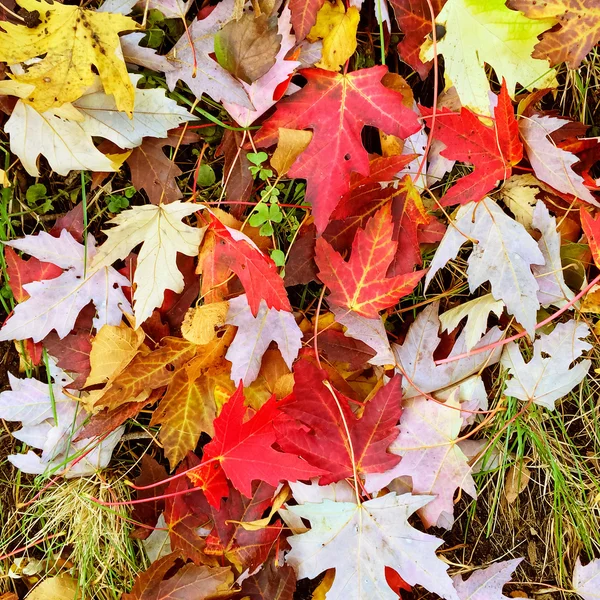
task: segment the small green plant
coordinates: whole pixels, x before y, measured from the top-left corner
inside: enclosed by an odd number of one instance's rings
[[[41,183],[36,183],[29,187],[26,192],[26,200],[29,207],[35,212],[39,214],[45,214],[53,209],[52,199],[47,194],[47,189],[45,185]]]
[[[199,166],[197,177],[197,184],[202,187],[209,187],[213,185],[216,181],[216,176],[213,168],[208,164],[204,163]]]
[[[247,156],[248,160],[252,163],[249,169],[253,177],[257,177],[263,181],[265,181],[269,178],[273,176],[273,172],[271,169],[263,167],[263,163],[264,164],[268,158],[267,153],[263,152],[256,153],[248,153]]]
[[[109,212],[117,214],[123,210],[129,207],[129,201],[137,191],[131,186],[123,190],[123,194],[112,194],[106,197],[105,201]]]
[[[254,227],[260,227],[259,231],[260,235],[267,236],[271,236],[274,232],[273,223],[280,223],[283,219],[283,215],[279,206],[277,203],[277,195],[270,196],[271,200],[270,202],[265,201],[264,198],[257,204],[249,220],[250,225]]]

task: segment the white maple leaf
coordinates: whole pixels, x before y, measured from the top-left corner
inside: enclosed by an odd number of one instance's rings
[[[550,334],[543,334],[533,344],[533,356],[529,362],[525,363],[518,344],[514,342],[506,345],[500,362],[512,377],[508,380],[504,393],[509,396],[525,401],[531,401],[552,410],[556,401],[567,394],[584,379],[591,365],[591,361],[586,359],[571,368],[571,364],[593,346],[582,340],[589,335],[589,328],[584,324],[572,320],[558,324]]]
[[[519,121],[519,131],[523,140],[529,161],[537,177],[557,190],[564,193],[573,195],[596,206],[600,206],[586,186],[582,177],[573,171],[572,166],[579,161],[578,157],[571,153],[558,147],[548,136],[571,121],[555,117],[532,115]]]
[[[556,218],[551,216],[544,202],[538,201],[533,212],[532,225],[543,234],[538,241],[538,245],[544,257],[546,263],[542,266],[532,265],[532,271],[537,280],[539,286],[538,299],[541,305],[545,307],[552,305],[560,308],[573,298],[574,294],[565,283],[560,252],[561,242],[561,237],[556,227]]]
[[[145,38],[146,34],[141,32],[134,32],[120,37],[121,46],[125,62],[141,66],[152,70],[166,73],[174,68],[165,56],[159,55],[155,49],[142,46],[139,43]]]
[[[504,307],[504,303],[493,298],[492,294],[491,293],[460,304],[440,315],[440,320],[442,327],[442,331],[453,331],[458,325],[463,318],[467,317],[467,321],[464,329],[466,346],[467,350],[471,350],[476,345],[487,330],[487,324],[490,313],[494,313],[498,318],[502,314]]]
[[[31,338],[36,342],[41,341],[54,329],[61,339],[71,331],[81,310],[91,302],[96,306],[97,314],[92,323],[98,331],[104,324],[117,325],[121,322],[122,313],[131,313],[131,307],[120,286],[130,286],[129,281],[110,266],[103,268],[91,268],[90,264],[96,252],[94,237],[88,234],[87,247],[77,242],[67,230],[63,229],[58,239],[45,232],[8,242],[7,244],[44,262],[50,262],[64,269],[64,273],[53,279],[33,282],[22,286],[30,297],[16,306],[12,315],[0,331],[0,340],[21,340]],[[85,257],[87,251],[87,269]]]
[[[118,170],[109,158],[97,150],[90,135],[82,127],[80,123],[58,116],[55,111],[38,112],[30,106],[19,100],[4,127],[5,132],[9,134],[11,151],[20,159],[26,171],[31,175],[36,177],[40,175],[36,162],[40,154],[46,158],[51,167],[57,174],[65,176],[72,170],[111,172]]]
[[[439,303],[437,302],[425,308],[410,327],[402,345],[392,345],[397,364],[397,371],[403,375],[403,398],[407,399],[458,385],[461,381],[485,367],[497,363],[500,357],[501,350],[497,348],[493,350],[472,355],[472,356],[436,366],[433,354],[440,342],[439,334],[440,322],[438,315]],[[503,333],[495,326],[485,335],[475,347],[486,346],[499,340]],[[466,352],[465,332],[463,331],[455,342],[449,357],[460,355]]]
[[[136,85],[142,75],[129,75],[135,90],[135,104],[131,120],[124,112],[117,110],[114,96],[104,93],[101,81],[97,78],[96,84],[88,89],[73,105],[82,115],[80,125],[88,135],[108,139],[121,148],[133,148],[142,144],[144,137],[167,138],[169,130],[177,127],[182,123],[196,119],[188,111],[166,96],[164,89],[138,89]]]
[[[299,578],[314,578],[327,569],[335,567],[335,577],[332,587],[327,593],[327,600],[371,600],[375,598],[383,600],[397,600],[397,595],[386,582],[385,567],[392,567],[410,585],[418,584],[448,600],[459,600],[447,572],[447,565],[436,556],[435,551],[443,542],[437,538],[419,531],[409,525],[407,518],[432,498],[407,494],[398,496],[393,492],[358,505],[350,502],[334,502],[327,500],[317,504],[311,503],[287,507],[290,512],[310,521],[311,528],[308,532],[287,538],[292,548],[286,556],[286,562],[294,568]]]
[[[418,513],[426,527],[436,525],[450,530],[454,521],[454,494],[459,487],[472,497],[476,498],[476,490],[467,458],[456,442],[463,424],[460,408],[455,392],[444,404],[420,397],[403,402],[403,410],[400,421],[398,438],[389,447],[389,451],[402,457],[401,461],[389,471],[379,474],[367,474],[366,479],[366,488],[368,492],[378,491],[387,486],[394,480],[400,477],[410,477],[412,481],[412,494],[434,495],[434,499],[419,509]]]
[[[290,60],[285,60],[286,55],[296,44],[295,36],[291,34],[291,12],[288,6],[285,6],[278,21],[278,34],[282,36],[280,49],[275,58],[275,63],[268,72],[250,84],[241,82],[254,108],[251,109],[232,102],[223,101],[223,105],[236,122],[243,127],[248,127],[277,102],[273,98],[276,87],[288,79],[300,65],[300,61]]]
[[[584,567],[578,557],[573,574],[573,587],[576,593],[586,600],[600,600],[600,559],[593,560]]]
[[[242,381],[246,387],[255,380],[260,370],[263,355],[272,341],[276,342],[284,360],[290,369],[301,348],[303,335],[292,313],[267,307],[266,302],[261,300],[257,316],[253,316],[245,294],[229,300],[229,307],[225,323],[237,326],[238,330],[235,337],[228,350],[225,358],[232,363],[231,378],[236,384]]]
[[[503,586],[511,580],[511,576],[514,571],[522,560],[522,558],[519,558],[496,563],[487,568],[478,570],[469,576],[465,582],[460,574],[453,578],[454,586],[459,596],[460,600],[509,600],[502,593]]]
[[[439,269],[443,268],[448,261],[456,257],[461,246],[469,241],[473,241],[473,249],[468,259],[467,273],[470,292],[474,293],[479,286],[488,280],[491,284],[493,297],[504,302],[508,310],[531,335],[535,329],[537,311],[540,306],[537,296],[539,286],[531,270],[532,265],[544,265],[544,258],[535,241],[527,232],[523,226],[503,212],[493,200],[486,198],[479,202],[472,202],[460,207],[455,220],[448,228],[436,252],[425,281],[426,288]]]
[[[183,291],[184,279],[176,264],[177,252],[190,256],[196,256],[206,228],[191,227],[183,223],[182,219],[201,209],[197,204],[177,201],[169,204],[137,206],[122,212],[107,223],[116,226],[106,231],[107,239],[99,248],[91,267],[98,268],[113,264],[117,260],[125,258],[136,246],[141,245],[138,255],[134,278],[136,288],[134,294],[134,311],[138,328],[151,314],[153,310],[162,304],[165,290],[169,289],[177,293]]]
[[[346,328],[344,335],[348,337],[362,341],[376,352],[376,354],[366,362],[373,365],[379,366],[395,364],[395,359],[389,341],[382,318],[380,317],[372,319],[360,315],[353,311],[338,307],[332,305],[331,309],[335,316],[336,321],[341,324]]]
[[[184,81],[195,95],[199,98],[205,93],[218,102],[231,102],[247,108],[254,108],[240,82],[214,60],[209,55],[214,52],[214,36],[233,16],[235,8],[235,0],[223,0],[214,9],[209,16],[201,20],[196,19],[175,45],[167,57],[174,69],[166,73],[166,81],[171,92],[179,80]],[[189,44],[192,39],[193,47]]]

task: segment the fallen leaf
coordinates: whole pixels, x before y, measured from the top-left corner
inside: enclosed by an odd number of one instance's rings
[[[600,206],[586,186],[582,177],[573,171],[572,166],[580,160],[573,154],[558,147],[548,136],[570,122],[556,117],[532,115],[525,119],[521,119],[519,123],[519,130],[523,140],[529,161],[537,177],[557,190],[566,194],[570,194],[596,206]]]
[[[271,24],[267,16],[263,14],[258,15],[248,12],[244,12],[239,20],[232,20],[227,23],[214,35],[214,50],[219,64],[237,78],[249,84],[257,80],[267,73],[276,62],[276,57],[280,49],[282,37]]]
[[[586,565],[582,565],[581,561],[578,557],[573,573],[573,587],[576,593],[586,600],[599,600],[597,579],[600,574],[600,560],[596,559],[591,561]]]
[[[190,256],[196,256],[204,233],[204,229],[191,227],[182,222],[183,218],[197,212],[200,207],[195,204],[176,201],[169,204],[136,206],[122,212],[107,223],[115,226],[105,232],[107,239],[93,258],[92,268],[99,269],[126,257],[132,249],[141,244],[138,254],[134,280],[136,288],[134,294],[134,312],[138,328],[151,315],[152,311],[163,303],[165,290],[171,290],[178,293],[184,289],[184,279],[176,264],[177,252]]]
[[[448,566],[435,555],[435,550],[443,543],[439,539],[412,528],[407,520],[410,515],[430,501],[432,497],[419,497],[408,494],[398,496],[393,492],[358,505],[347,502],[333,502],[327,499],[318,504],[307,503],[297,506],[288,506],[288,510],[311,523],[310,531],[287,539],[293,549],[286,555],[286,562],[294,568],[299,579],[306,577],[313,578],[329,568],[335,568],[335,578],[332,587],[327,594],[328,598],[339,599],[347,597],[347,590],[352,589],[356,600],[370,600],[376,596],[384,600],[396,600],[398,595],[386,584],[385,567],[391,565],[408,584],[414,585],[418,584],[448,600],[457,600],[457,595],[446,572]]]
[[[465,582],[460,574],[453,577],[453,584],[460,600],[509,600],[502,593],[503,586],[511,580],[511,575],[516,568],[523,559],[518,558],[516,559],[498,562],[484,569],[480,569],[471,574]]]
[[[463,421],[458,400],[452,395],[445,403],[439,403],[424,397],[417,397],[404,402],[398,437],[390,446],[389,451],[402,457],[399,463],[390,470],[376,474],[368,474],[366,481],[366,490],[371,493],[389,486],[394,479],[401,477],[410,477],[412,482],[412,493],[418,495],[432,495],[433,499],[417,511],[426,528],[436,526],[451,529],[454,522],[454,493],[460,488],[473,498],[477,497],[476,490],[468,460],[456,441],[462,427]]]
[[[14,249],[9,246],[4,251],[8,283],[15,300],[19,303],[25,301],[29,296],[23,286],[31,282],[54,279],[63,273],[62,269],[58,266],[50,262],[43,262],[34,257],[26,260],[17,254]]]
[[[440,154],[446,158],[474,164],[474,172],[460,178],[443,196],[441,202],[444,207],[456,204],[465,204],[471,201],[478,201],[485,197],[498,183],[510,177],[513,166],[521,161],[523,154],[523,148],[519,138],[519,130],[505,81],[503,81],[501,91],[497,98],[497,103],[493,111],[494,119],[491,127],[484,124],[475,113],[463,107],[459,115],[448,109],[443,109],[437,112],[433,136],[443,142],[446,147]],[[431,117],[432,109],[420,108],[424,117]]]
[[[514,99],[517,82],[530,90],[558,87],[554,70],[550,69],[547,61],[532,58],[531,55],[539,34],[552,27],[556,21],[552,19],[534,21],[517,12],[509,10],[505,5],[505,0],[488,0],[485,5],[476,0],[448,0],[436,18],[436,24],[445,27],[445,35],[436,42],[437,53],[444,55],[445,76],[456,89],[463,106],[478,114],[490,115],[489,96],[489,85],[484,64],[490,65],[500,77],[505,79],[508,93]],[[424,62],[433,60],[433,40],[427,39],[421,47],[420,59]]]
[[[591,365],[591,360],[583,360],[571,368],[571,364],[593,346],[582,340],[589,335],[589,328],[584,324],[571,320],[565,323],[559,323],[550,334],[542,334],[533,344],[533,357],[525,364],[518,344],[514,342],[507,344],[502,355],[501,364],[511,377],[508,381],[504,393],[509,396],[540,405],[550,410],[554,410],[556,401],[567,394],[584,379]]]
[[[0,340],[32,338],[36,342],[45,338],[49,332],[55,329],[59,337],[64,338],[73,328],[80,311],[92,301],[98,314],[93,319],[93,326],[98,330],[105,324],[117,325],[121,322],[122,314],[130,312],[131,308],[121,288],[129,285],[129,281],[111,267],[93,269],[90,264],[97,252],[93,237],[89,233],[86,246],[75,241],[67,230],[63,230],[58,239],[44,232],[5,243],[26,253],[44,262],[49,262],[65,270],[54,279],[26,283],[24,289],[30,297],[16,306],[11,317],[7,320],[0,332]],[[86,254],[89,266],[85,270]]]
[[[340,68],[355,52],[357,45],[356,35],[360,18],[359,10],[351,5],[346,9],[342,0],[335,0],[334,4],[328,0],[323,3],[317,14],[315,23],[307,35],[308,41],[313,42],[323,39],[322,54],[321,59],[315,66],[324,69],[337,72]]]
[[[397,243],[391,240],[393,228],[391,217],[391,209],[389,204],[381,209],[368,221],[364,230],[358,230],[353,242],[350,260],[346,262],[323,237],[317,238],[315,259],[319,270],[318,277],[331,291],[327,302],[355,312],[360,315],[369,318],[378,318],[380,310],[391,307],[412,291],[425,272],[423,271],[412,272],[390,278],[385,275],[396,251]]]
[[[511,466],[509,470],[507,471],[504,486],[504,494],[506,501],[511,505],[517,498],[527,487],[530,477],[530,471],[521,461],[518,464]]]
[[[600,217],[593,218],[590,213],[582,208],[580,211],[581,223],[584,232],[586,236],[595,265],[600,267]]]
[[[299,177],[308,179],[306,199],[312,206],[318,233],[323,232],[333,211],[343,195],[349,190],[351,172],[356,171],[363,175],[369,174],[368,155],[361,142],[360,135],[364,125],[377,126],[386,133],[405,138],[421,128],[414,112],[402,105],[400,94],[383,86],[381,80],[387,71],[386,67],[372,67],[343,75],[319,69],[303,69],[302,74],[307,80],[306,87],[278,103],[275,113],[265,122],[255,138],[257,146],[270,146],[277,141],[280,128],[295,129],[312,129],[313,137],[308,147],[300,156],[288,173],[289,177]]]
[[[291,567],[285,565],[281,565],[274,559],[269,559],[257,573],[251,576],[242,583],[242,588],[241,593],[250,600],[293,600],[293,596],[296,589],[296,577],[294,571]]]
[[[217,329],[225,324],[226,319],[229,308],[229,303],[224,301],[199,306],[192,308],[187,312],[184,320],[181,326],[182,337],[187,340],[195,344],[203,345],[209,343],[215,339],[217,335]]]
[[[536,316],[540,305],[537,296],[539,286],[531,269],[533,265],[543,265],[545,260],[535,241],[527,232],[523,226],[505,214],[499,206],[488,197],[478,203],[470,203],[461,207],[455,217],[454,226],[449,227],[437,250],[425,280],[425,289],[441,267],[456,256],[461,246],[468,241],[474,240],[473,250],[468,259],[467,275],[471,294],[484,282],[490,282],[494,299],[503,301],[507,309],[529,333],[533,333],[537,321]]]
[[[25,597],[29,600],[63,600],[67,598],[75,600],[83,600],[87,597],[83,593],[77,580],[67,573],[64,573],[57,576],[45,578]]]
[[[291,19],[296,37],[298,42],[302,41],[306,37],[316,21],[317,15],[319,10],[323,4],[325,0],[290,0],[289,5],[291,12]]]
[[[509,179],[505,181],[499,192],[502,200],[513,215],[516,221],[520,223],[530,232],[532,228],[533,212],[537,202],[537,196],[540,192],[540,183],[532,174],[525,174],[523,175],[512,175]]]
[[[122,56],[118,34],[124,31],[133,31],[139,29],[139,25],[132,19],[123,15],[104,13],[61,4],[47,4],[36,0],[19,0],[19,5],[31,12],[39,13],[39,23],[32,28],[5,22],[3,26],[5,33],[0,33],[0,60],[12,65],[43,55],[41,61],[29,67],[26,73],[14,76],[16,81],[34,85],[36,89],[29,94],[27,102],[40,113],[78,99],[94,80],[92,66],[96,68],[107,94],[114,96],[117,109],[131,115],[134,108],[134,88],[131,82]]]
[[[280,128],[277,147],[270,160],[271,164],[280,176],[284,176],[292,166],[298,157],[306,148],[314,135],[309,131]]]
[[[578,69],[585,57],[600,40],[600,11],[598,5],[592,0],[554,0],[536,6],[536,2],[532,0],[508,0],[507,5],[512,9],[522,11],[528,18],[547,20],[552,19],[560,25],[559,29],[545,32],[534,48],[533,58],[548,59],[553,67],[565,61],[571,69]]]

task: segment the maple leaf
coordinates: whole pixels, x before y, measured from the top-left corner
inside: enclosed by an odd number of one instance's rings
[[[10,247],[6,247],[4,254],[5,259],[9,285],[15,300],[20,303],[24,301],[29,297],[28,293],[24,290],[23,286],[35,281],[48,280],[58,277],[63,272],[60,267],[50,262],[43,262],[33,257],[28,260],[22,258]]]
[[[593,218],[587,211],[582,208],[580,211],[581,224],[589,245],[590,250],[596,266],[600,266],[600,217]]]
[[[36,177],[40,175],[36,162],[40,154],[46,158],[53,171],[60,175],[66,175],[72,170],[111,172],[118,170],[113,162],[96,148],[90,135],[83,130],[80,123],[62,118],[52,110],[41,113],[19,99],[3,130],[10,135],[10,150],[19,157],[26,171],[31,175]]]
[[[495,70],[499,78],[505,78],[509,95],[514,98],[517,83],[521,83],[528,90],[558,87],[554,70],[550,69],[547,61],[532,58],[531,54],[538,35],[555,24],[554,18],[536,21],[528,19],[519,12],[511,11],[505,6],[505,0],[489,0],[484,4],[476,0],[448,0],[437,17],[436,24],[444,26],[445,32],[443,38],[437,40],[436,47],[438,54],[443,54],[445,61],[445,76],[456,89],[463,106],[483,115],[490,114],[489,97],[489,85],[485,69],[486,62]],[[422,46],[420,56],[423,62],[433,59],[433,40],[426,40]]]
[[[507,344],[500,363],[513,376],[508,381],[505,390],[506,395],[537,404],[553,410],[556,401],[567,394],[584,379],[591,365],[591,361],[586,359],[570,368],[571,364],[593,346],[582,340],[589,335],[589,328],[584,324],[571,320],[565,323],[559,323],[550,334],[542,334],[533,344],[533,357],[528,363],[524,362],[518,345],[514,342]]]
[[[302,346],[302,340],[303,334],[296,322],[292,313],[267,307],[265,302],[261,301],[257,315],[253,316],[245,294],[229,301],[229,310],[225,322],[230,325],[235,325],[238,329],[236,336],[229,348],[225,358],[232,363],[231,378],[236,384],[242,381],[244,386],[248,386],[257,378],[261,365],[262,357],[272,341],[276,342],[281,353],[287,365],[290,369]]]
[[[439,539],[412,528],[407,519],[415,511],[429,502],[431,498],[390,493],[358,505],[348,502],[333,502],[327,499],[318,504],[308,503],[286,508],[292,513],[310,521],[311,529],[306,533],[289,537],[288,541],[293,548],[286,556],[286,562],[294,568],[299,578],[314,578],[328,568],[335,568],[335,577],[332,588],[327,592],[328,600],[348,599],[348,589],[352,597],[358,600],[370,600],[375,597],[385,600],[395,600],[399,596],[386,584],[385,567],[392,567],[410,585],[418,584],[448,600],[457,600],[457,595],[446,572],[448,566],[435,555],[435,550],[443,543]]]
[[[570,122],[556,117],[532,115],[526,119],[521,119],[519,123],[519,130],[523,139],[529,161],[537,177],[557,190],[566,194],[570,194],[596,206],[600,205],[585,185],[583,178],[572,170],[572,166],[580,160],[573,154],[558,147],[548,136]]]
[[[404,399],[434,392],[456,385],[474,373],[480,371],[483,367],[495,364],[500,358],[500,350],[496,349],[440,365],[435,365],[434,353],[440,343],[439,335],[440,323],[438,315],[439,303],[437,302],[427,307],[420,313],[410,328],[402,345],[392,345],[396,359],[397,369],[403,376],[403,395]],[[496,326],[488,332],[475,347],[486,346],[499,340],[503,334]],[[466,352],[465,332],[463,331],[457,340],[448,356],[455,356]]]
[[[102,91],[99,79],[79,98],[72,104],[82,116],[79,126],[89,135],[108,139],[121,148],[132,148],[141,145],[144,137],[167,138],[169,130],[197,118],[170,98],[166,97],[164,89],[139,89],[135,87],[142,76],[129,74],[131,82],[135,89],[135,101],[131,118],[118,110],[114,99]]]
[[[39,14],[39,23],[33,28],[3,22],[4,33],[0,33],[0,60],[12,65],[45,55],[41,61],[29,67],[26,73],[14,76],[16,81],[34,85],[35,89],[28,95],[28,102],[37,110],[42,112],[77,99],[94,80],[93,66],[97,69],[106,93],[114,96],[117,109],[131,115],[134,107],[134,88],[131,82],[122,56],[118,33],[139,29],[138,24],[131,18],[116,14],[103,13],[60,4],[48,4],[35,0],[19,0],[19,5],[31,12]]]
[[[254,521],[261,518],[267,509],[271,506],[275,492],[275,488],[260,481],[255,487],[251,498],[246,498],[235,489],[230,489],[228,498],[221,502],[220,509],[212,511],[214,527],[207,539],[205,553],[210,556],[224,557],[235,566],[238,572],[255,572],[257,568],[265,562],[273,546],[281,533],[281,523],[277,522],[266,527],[248,530],[244,528],[243,523]]]
[[[229,590],[233,584],[233,574],[229,567],[211,567],[204,565],[197,566],[193,564],[185,565],[169,578],[165,579],[166,575],[171,571],[181,556],[181,552],[174,552],[152,563],[149,569],[138,575],[131,592],[123,595],[123,600],[166,600],[171,599],[186,600],[219,597]]]
[[[170,52],[167,57],[173,68],[165,74],[168,87],[172,92],[179,80],[184,81],[199,99],[205,93],[212,97],[216,102],[225,101],[234,103],[247,108],[253,108],[243,87],[240,82],[209,56],[214,50],[214,36],[233,16],[235,5],[234,0],[222,0],[205,19],[200,20],[196,19],[178,41]]]
[[[57,278],[25,284],[24,289],[30,297],[16,306],[11,316],[0,331],[0,340],[32,338],[36,342],[42,340],[54,329],[62,339],[71,331],[81,310],[92,301],[98,313],[93,320],[94,328],[99,329],[105,324],[117,325],[121,320],[122,314],[129,312],[131,308],[120,287],[129,285],[128,280],[109,266],[99,269],[85,268],[85,255],[91,263],[96,252],[94,239],[89,233],[86,246],[77,243],[67,230],[62,230],[60,237],[56,238],[45,232],[5,243],[44,262],[49,262],[65,270]]]
[[[295,60],[287,60],[286,56],[295,45],[295,37],[290,33],[291,25],[291,17],[290,8],[285,5],[278,20],[278,33],[281,37],[281,47],[275,58],[275,63],[268,72],[252,83],[241,82],[253,106],[253,110],[224,100],[223,105],[228,112],[241,127],[248,127],[261,116],[279,100],[276,91],[279,85],[289,80],[296,69],[301,63]],[[226,131],[225,135],[229,134],[230,138],[240,132]],[[250,174],[246,168],[246,175]],[[226,165],[225,170],[229,172]]]
[[[418,73],[422,80],[425,80],[431,68],[431,60],[424,64],[419,56],[421,46],[426,36],[431,33],[432,19],[427,0],[390,0],[397,22],[405,36],[397,46],[400,57]],[[430,0],[433,12],[437,17],[446,0]]]
[[[251,164],[247,157],[248,151],[243,146],[245,138],[242,132],[238,131],[225,130],[221,143],[215,151],[215,156],[224,156],[225,190],[227,201],[247,202],[252,193],[254,180],[249,168]],[[253,122],[251,112],[234,105],[224,103],[228,111],[238,123],[243,124],[248,121]],[[239,217],[242,213],[236,211],[236,204],[232,208],[232,214]],[[242,205],[237,205],[237,211],[239,211]],[[246,120],[245,114],[249,115]]]
[[[439,319],[442,326],[442,331],[452,332],[459,324],[462,319],[467,317],[467,321],[464,329],[465,333],[466,350],[470,350],[476,345],[487,330],[488,318],[491,312],[500,317],[504,309],[504,303],[501,301],[496,301],[491,294],[487,294],[478,298],[462,303],[440,315]]]
[[[459,403],[452,395],[444,404],[421,397],[417,397],[404,403],[397,439],[390,446],[389,451],[402,457],[401,461],[388,472],[367,475],[366,488],[368,492],[378,491],[387,486],[395,479],[401,477],[410,477],[412,481],[412,493],[436,496],[433,500],[419,509],[418,513],[426,528],[436,525],[450,530],[454,521],[454,493],[459,487],[474,499],[477,495],[467,458],[456,442],[463,424]]]
[[[487,568],[479,570],[471,574],[467,580],[463,580],[462,575],[456,575],[453,579],[453,585],[456,590],[460,600],[509,600],[502,593],[503,586],[511,580],[511,575],[522,560],[520,557],[516,559],[509,560],[496,563]]]
[[[303,152],[289,171],[289,176],[307,179],[306,200],[313,205],[313,213],[318,232],[323,232],[333,211],[343,195],[350,189],[349,180],[352,170],[367,176],[369,172],[368,155],[361,142],[361,132],[365,125],[377,126],[386,133],[405,138],[420,129],[415,112],[403,106],[401,94],[386,87],[380,82],[387,71],[386,67],[372,67],[343,75],[320,69],[303,69],[302,74],[308,83],[299,91],[278,103],[275,114],[265,122],[255,138],[255,143],[260,146],[270,146],[277,141],[279,128],[296,129],[313,129],[313,137],[307,149]]]
[[[390,205],[386,205],[381,209],[368,221],[364,230],[358,230],[353,241],[350,261],[345,261],[323,237],[317,239],[315,260],[319,269],[318,278],[332,291],[327,300],[332,304],[346,308],[368,318],[375,318],[379,316],[379,311],[394,305],[402,298],[412,291],[425,272],[419,271],[388,278],[386,273],[396,251],[397,242],[391,241],[393,228]]]
[[[181,222],[184,218],[199,210],[199,205],[177,201],[169,204],[136,206],[119,214],[107,223],[117,226],[106,231],[107,239],[99,249],[93,260],[93,269],[109,265],[120,259],[124,259],[134,247],[141,244],[137,259],[134,281],[136,288],[134,294],[134,308],[137,326],[141,325],[163,301],[165,290],[171,290],[178,293],[184,289],[184,279],[176,264],[177,252],[190,256],[196,256],[204,233],[204,229],[191,227]]]
[[[556,218],[551,216],[544,202],[538,201],[533,212],[532,225],[543,234],[537,242],[545,261],[544,266],[532,265],[532,271],[535,276],[539,286],[538,299],[543,307],[553,305],[560,309],[575,296],[565,283],[561,257],[561,236],[557,229]]]
[[[153,458],[147,454],[141,456],[140,465],[140,473],[134,482],[136,486],[142,487],[161,482],[168,477],[166,470]],[[164,510],[165,502],[164,498],[153,502],[149,501],[144,503],[134,504],[131,515],[132,521],[152,527],[156,526],[159,518],[162,514]],[[136,491],[137,499],[151,499],[157,496],[163,495],[168,484],[162,484],[150,489]],[[136,539],[147,539],[152,531],[144,527],[138,526],[130,536]]]
[[[573,573],[573,587],[576,593],[586,600],[598,600],[598,586],[597,582],[600,571],[600,560],[592,560],[586,566],[582,565],[581,561],[578,557]]]
[[[534,49],[533,58],[548,58],[553,67],[565,61],[571,69],[578,69],[584,58],[600,40],[600,10],[595,0],[552,0],[536,6],[536,2],[532,0],[509,0],[507,4],[509,8],[523,12],[529,19],[554,19],[560,26],[557,30],[553,29],[544,33]]]
[[[231,269],[239,278],[244,288],[249,306],[253,315],[257,316],[262,301],[266,302],[267,308],[290,312],[291,308],[282,279],[277,272],[275,265],[271,258],[264,255],[252,241],[244,234],[234,229],[227,227],[211,214],[212,221],[208,229],[216,236],[216,243],[214,261],[220,268]]]
[[[242,584],[242,594],[250,600],[293,600],[294,593],[296,589],[296,577],[293,569],[289,566],[277,564],[276,559],[269,559],[257,573],[244,580]]]
[[[327,377],[325,372],[305,360],[296,362],[294,373],[295,381],[293,394],[277,404],[278,409],[293,418],[296,422],[286,420],[275,423],[278,445],[287,452],[301,456],[309,463],[328,472],[319,479],[322,486],[358,474],[386,471],[396,465],[399,458],[387,452],[387,448],[396,436],[396,425],[402,411],[401,402],[400,377],[395,377],[375,394],[367,404],[361,419],[356,418],[351,410],[348,398],[323,384]]]
[[[298,42],[302,41],[306,37],[316,21],[317,15],[319,10],[323,4],[325,0],[290,0],[289,5],[291,12],[291,19],[295,34]]]
[[[530,236],[522,225],[504,213],[493,200],[487,197],[480,202],[472,202],[460,208],[455,219],[455,226],[448,229],[436,252],[425,281],[426,288],[439,269],[456,256],[461,246],[468,241],[475,240],[472,252],[468,259],[467,273],[471,294],[485,281],[490,282],[494,299],[503,301],[509,313],[513,315],[531,335],[535,328],[537,311],[540,305],[537,295],[539,286],[531,269],[533,265],[544,265],[545,259],[534,239]]]
[[[276,451],[272,446],[277,438],[273,422],[278,413],[273,397],[252,417],[244,422],[246,412],[242,385],[237,390],[225,404],[214,423],[215,435],[211,442],[204,447],[203,463],[214,458],[218,461],[189,474],[190,479],[205,490],[206,497],[213,506],[218,506],[220,499],[228,494],[225,477],[230,480],[234,487],[249,499],[252,495],[251,481],[259,480],[276,486],[280,481],[295,481],[299,479],[306,479],[323,474],[323,470],[312,466],[295,456]]]
[[[474,164],[475,168],[471,174],[461,177],[443,196],[441,202],[444,207],[459,203],[465,204],[471,201],[479,201],[502,180],[510,178],[513,166],[521,161],[523,154],[523,148],[519,138],[519,130],[505,81],[503,83],[494,111],[494,121],[491,127],[484,125],[477,115],[465,108],[461,108],[459,116],[453,111],[446,109],[437,112],[433,136],[443,142],[446,147],[440,154],[446,158]],[[432,109],[420,108],[426,118],[432,115]]]
[[[141,66],[148,69],[165,73],[173,69],[166,56],[159,55],[155,49],[139,45],[147,34],[139,32],[124,35],[120,38],[121,46],[125,62]]]

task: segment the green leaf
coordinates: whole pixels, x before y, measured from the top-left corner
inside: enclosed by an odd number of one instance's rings
[[[216,180],[216,176],[214,170],[210,165],[206,164],[201,164],[198,171],[197,180],[198,185],[202,187],[208,187],[214,184]]]
[[[254,153],[248,153],[247,156],[248,160],[253,164],[257,166],[261,165],[267,160],[268,156],[266,152],[260,151],[262,152]]]
[[[30,206],[34,206],[40,201],[46,198],[47,193],[47,189],[45,185],[41,183],[36,183],[28,188],[26,194],[26,198],[27,202]]]
[[[271,251],[270,255],[272,259],[277,267],[283,267],[285,264],[285,255],[283,251],[279,249],[275,249]]]

